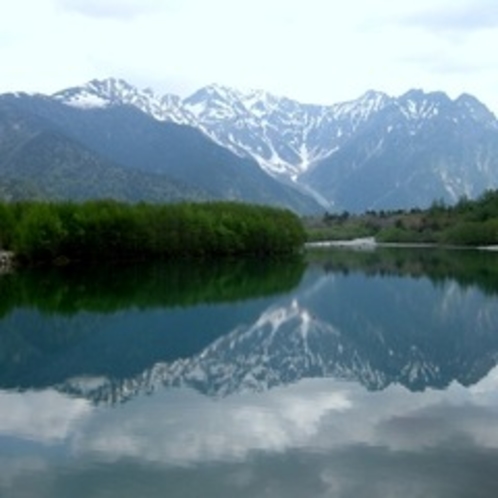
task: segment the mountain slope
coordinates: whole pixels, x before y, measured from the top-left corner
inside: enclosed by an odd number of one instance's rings
[[[0,170],[4,187],[2,191],[4,199],[58,199],[85,200],[95,198],[113,198],[119,200],[135,201],[142,200],[170,202],[185,199],[196,200],[209,198],[207,194],[192,188],[189,188],[162,175],[151,173],[141,173],[124,167],[105,159],[83,145],[47,125],[41,119],[0,104]]]
[[[208,199],[207,195],[179,185],[158,174],[137,172],[114,164],[103,159],[91,151],[59,134],[50,132],[41,132],[14,154],[4,171],[8,177],[31,182],[36,178],[36,189],[40,192],[39,196],[46,199],[82,201],[97,198],[109,198],[125,201],[176,202],[187,199],[195,200]]]
[[[204,192],[203,197],[223,199],[236,199],[250,202],[281,205],[302,212],[317,211],[317,204],[292,188],[284,186],[263,172],[254,161],[238,157],[228,150],[216,144],[200,131],[191,127],[157,120],[133,105],[126,105],[119,102],[107,106],[99,105],[83,109],[61,103],[56,99],[39,96],[25,96],[3,96],[0,105],[11,109],[37,124],[39,130],[49,131],[79,144],[99,157],[101,161],[125,167],[133,172],[136,182],[139,174],[162,176],[173,184],[187,185],[192,192]],[[193,196],[186,195],[187,200]]]

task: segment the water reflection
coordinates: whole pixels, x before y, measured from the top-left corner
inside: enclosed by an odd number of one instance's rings
[[[79,306],[65,304],[63,313],[25,297],[7,308],[0,324],[1,357],[0,370],[0,490],[10,497],[121,496],[204,496],[336,496],[341,497],[496,496],[498,463],[498,305],[489,254],[474,253],[471,272],[467,253],[418,253],[416,260],[411,253],[334,253],[313,258],[304,275],[298,262],[276,270],[289,277],[286,283],[258,293],[253,290],[228,301],[195,286],[194,296],[212,295],[208,304],[198,297],[169,301],[167,271],[149,306],[140,291],[140,271],[128,296],[97,312],[97,302],[61,279],[67,296],[80,296]],[[425,272],[423,261],[432,261]],[[275,276],[268,280],[284,282]]]
[[[5,276],[0,282],[4,318],[0,322],[0,388],[39,388],[61,384],[68,378],[91,377],[91,383],[102,377],[125,379],[143,372],[159,361],[168,361],[196,354],[222,334],[237,327],[239,323],[251,320],[280,294],[287,292],[299,283],[304,269],[303,261],[288,260],[271,262],[239,261],[215,264],[189,263],[61,269],[31,271]]]
[[[466,386],[476,383],[495,365],[498,354],[498,308],[487,272],[475,270],[475,281],[486,274],[485,292],[477,285],[463,285],[453,278],[423,276],[421,262],[430,261],[429,269],[449,267],[434,261],[438,253],[422,253],[418,263],[405,254],[405,262],[399,263],[402,252],[395,253],[395,264],[390,252],[370,254],[332,252],[327,260],[311,264],[302,280],[302,263],[296,262],[279,263],[255,273],[252,265],[208,269],[201,267],[191,288],[179,276],[193,273],[193,267],[158,266],[141,272],[133,267],[94,279],[92,273],[46,274],[22,274],[18,282],[13,275],[8,285],[19,290],[19,305],[13,301],[0,324],[0,385],[6,388],[39,388],[55,386],[59,390],[109,404],[123,401],[141,392],[150,392],[169,386],[188,386],[210,396],[225,396],[246,390],[262,391],[308,378],[329,377],[357,381],[370,390],[380,390],[395,382],[413,391],[445,387],[455,380]],[[467,257],[468,253],[452,253],[450,258]],[[349,257],[351,271],[343,267]],[[483,255],[483,264],[489,264],[488,255]],[[466,265],[454,265],[462,272]],[[261,297],[256,298],[259,281]],[[99,306],[99,295],[106,304]]]
[[[141,309],[183,307],[209,303],[232,302],[273,295],[290,290],[298,284],[304,271],[303,261],[297,257],[288,259],[264,260],[244,259],[224,261],[204,261],[200,260],[133,264],[56,267],[52,268],[36,268],[0,276],[0,318],[19,308],[32,308],[44,313],[68,316],[84,311],[99,313],[110,313],[134,307]]]

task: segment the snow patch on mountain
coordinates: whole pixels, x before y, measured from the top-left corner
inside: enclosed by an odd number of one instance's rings
[[[72,96],[67,99],[66,103],[74,107],[86,109],[97,108],[103,108],[109,106],[109,101],[99,96],[89,92],[81,92]]]

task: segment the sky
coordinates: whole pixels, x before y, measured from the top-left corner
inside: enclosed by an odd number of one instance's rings
[[[308,103],[330,104],[355,99],[372,88],[396,97],[415,87],[428,91],[444,91],[454,98],[465,92],[476,96],[497,114],[498,106],[498,1],[489,0],[198,0],[0,0],[0,93],[15,91],[51,93],[98,78],[117,77],[141,88],[150,87],[160,94],[174,93],[185,97],[201,87],[213,83],[235,87],[241,90],[262,89]]]

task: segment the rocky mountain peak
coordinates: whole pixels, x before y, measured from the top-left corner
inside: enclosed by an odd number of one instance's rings
[[[463,111],[461,112],[466,112],[471,119],[479,123],[485,124],[491,128],[498,129],[498,122],[495,115],[480,101],[472,95],[464,93],[457,98],[455,102],[457,107]]]

